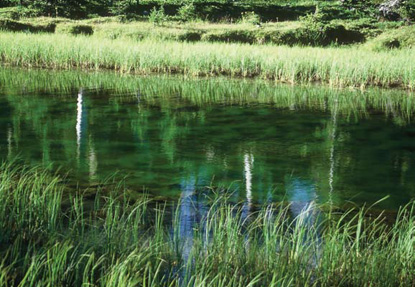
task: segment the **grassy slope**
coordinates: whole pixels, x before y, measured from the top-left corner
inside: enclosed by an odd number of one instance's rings
[[[71,33],[71,28],[78,26],[88,26],[96,36],[111,39],[129,39],[136,40],[149,39],[189,41],[232,42],[258,44],[270,43],[284,45],[305,45],[324,46],[332,44],[338,45],[343,43],[350,44],[363,42],[367,39],[378,35],[385,31],[389,31],[404,25],[400,22],[381,23],[369,18],[365,18],[358,20],[349,19],[345,20],[340,19],[329,21],[311,23],[306,21],[263,22],[259,28],[256,21],[248,20],[233,22],[214,23],[198,20],[188,22],[174,21],[165,21],[156,25],[145,20],[139,21],[124,22],[120,17],[102,17],[85,20],[73,20],[62,18],[39,17],[35,18],[23,18],[19,20],[4,19],[0,18],[0,30],[20,32],[42,32]]]
[[[293,83],[318,81],[338,86],[356,86],[377,85],[386,87],[397,86],[413,88],[415,84],[415,76],[413,72],[415,63],[415,51],[410,49],[382,52],[374,52],[356,47],[344,48],[325,48],[287,47],[266,45],[256,46],[237,44],[160,42],[156,41],[108,40],[97,37],[92,37],[59,35],[10,33],[0,33],[0,54],[1,62],[17,66],[63,69],[75,68],[90,69],[107,69],[120,71],[126,73],[175,73],[191,75],[225,75],[241,77],[258,77]]]
[[[242,207],[228,204],[226,196],[210,194],[209,208],[201,215],[202,221],[192,229],[192,241],[187,241],[180,230],[181,210],[189,211],[190,206],[180,206],[168,216],[171,209],[149,203],[145,197],[135,202],[129,202],[123,195],[122,183],[105,192],[99,188],[93,200],[88,203],[81,194],[72,192],[65,196],[65,185],[59,177],[53,176],[42,170],[3,164],[0,169],[0,286],[223,286],[385,286],[415,286],[413,275],[415,271],[414,243],[415,233],[413,205],[403,209],[392,226],[387,225],[379,218],[368,221],[365,217],[369,215],[368,209],[349,211],[342,216],[331,212],[318,216],[319,206],[312,206],[294,218],[290,214],[290,206],[268,207],[251,214],[248,221]],[[182,256],[185,247],[188,258]],[[170,226],[162,222],[173,222]]]
[[[234,23],[212,23],[196,21],[186,23],[178,22],[166,22],[155,25],[146,21],[121,22],[119,17],[105,17],[76,21],[63,18],[51,18],[45,17],[21,19],[17,22],[10,20],[0,20],[1,29],[24,32],[24,34],[0,32],[0,55],[2,63],[19,66],[65,69],[73,68],[104,69],[135,73],[176,73],[190,75],[222,75],[242,77],[257,77],[291,83],[306,82],[322,82],[337,86],[357,86],[376,85],[385,87],[398,86],[412,89],[414,85],[413,64],[414,52],[410,48],[414,46],[415,26],[403,26],[400,22],[381,23],[369,18],[353,20],[350,15],[345,19],[314,23],[307,20],[263,23],[261,27],[256,27],[253,23],[241,21]],[[326,49],[301,47],[311,45],[331,45],[342,42],[360,42],[369,39],[366,44],[342,47],[336,45]],[[73,37],[72,33],[83,33],[94,34],[89,38],[83,36]],[[24,35],[28,32],[36,33],[47,32],[54,35]],[[338,5],[330,4],[323,9],[339,9]],[[255,45],[240,45],[231,43],[242,43]],[[291,49],[282,45],[295,46]],[[397,46],[401,49],[389,49]]]
[[[379,36],[369,41],[366,45],[372,50],[377,51],[381,51],[386,49],[401,48],[415,48],[415,26],[405,26],[396,29],[388,30],[383,33]]]
[[[10,20],[0,20],[0,29],[5,31],[24,32],[55,32],[59,34],[76,34],[76,27],[90,28],[90,34],[94,34],[99,37],[110,39],[127,39],[136,40],[151,39],[185,41],[226,42],[232,42],[256,44],[270,43],[284,45],[311,45],[324,46],[336,43],[353,43],[365,41],[365,35],[346,21],[324,24],[325,29],[321,30],[316,27],[311,28],[308,24],[300,21],[291,21],[263,23],[258,28],[254,23],[241,21],[236,23],[210,23],[202,21],[182,22],[173,21],[163,22],[156,25],[147,21],[122,22],[119,17],[105,17],[88,20],[76,21],[60,18],[40,17],[36,18],[22,19],[18,21]],[[348,24],[348,28],[343,27]]]

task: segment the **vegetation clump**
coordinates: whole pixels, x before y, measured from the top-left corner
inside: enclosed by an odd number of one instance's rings
[[[167,19],[167,15],[166,17],[165,11],[163,6],[162,6],[158,9],[155,7],[152,9],[150,14],[149,15],[149,22],[154,24],[155,25],[163,25],[163,24]]]
[[[0,20],[0,30],[11,32],[55,32],[54,39],[41,38],[52,43],[47,47],[40,42],[40,36],[32,37],[28,48],[21,44],[29,42],[20,33],[12,36],[3,31],[0,45],[1,61],[8,64],[60,68],[112,69],[123,72],[142,73],[183,73],[195,75],[226,75],[242,77],[258,77],[291,83],[304,82],[323,82],[342,86],[349,85],[356,86],[377,85],[385,87],[398,86],[413,88],[414,82],[413,75],[408,67],[398,68],[404,57],[411,57],[413,44],[411,18],[412,4],[402,1],[401,7],[406,13],[405,20],[380,22],[376,15],[380,3],[373,1],[322,2],[318,1],[314,3],[297,2],[286,5],[278,0],[266,4],[249,1],[243,3],[187,1],[179,3],[175,1],[161,2],[122,0],[102,5],[106,11],[96,10],[84,16],[82,11],[98,3],[87,0],[80,0],[70,4],[63,0],[55,1],[38,0],[30,4],[24,1],[13,7],[3,8],[7,11],[21,9],[38,9],[57,18],[45,17]],[[93,19],[78,20],[55,17],[66,16],[61,10],[65,3],[80,13],[74,18],[93,17]],[[326,50],[318,50],[318,58],[306,57],[307,50],[301,51],[295,46],[330,47]],[[94,36],[84,43],[82,38],[76,41],[61,34]],[[385,71],[382,66],[375,66],[387,60],[379,60],[380,55],[398,63],[385,63],[391,70]],[[357,68],[352,59],[358,53],[365,61]],[[27,54],[5,47],[8,45],[18,45]],[[377,54],[373,52],[399,50],[397,54]],[[350,49],[333,49],[343,45],[351,45]],[[288,53],[285,47],[276,46],[296,47]],[[146,49],[154,49],[154,53],[147,55]],[[181,49],[193,55],[190,59]],[[185,42],[200,42],[197,46]],[[23,41],[15,44],[14,37]],[[285,14],[284,18],[279,17],[282,10]],[[32,43],[37,43],[38,47],[34,50]],[[33,58],[23,56],[33,53]],[[93,43],[100,51],[94,51]],[[51,12],[51,7],[55,7],[55,13]],[[117,46],[123,53],[116,52]],[[237,49],[239,55],[231,50]],[[288,54],[296,55],[295,59]],[[7,5],[14,5],[9,1]]]
[[[56,28],[56,24],[54,23],[48,23],[44,25],[33,25],[12,20],[8,19],[0,19],[0,30],[6,31],[19,32],[40,33],[38,32],[50,33],[54,33]]]
[[[281,35],[278,41],[273,40],[278,43],[292,46],[296,45],[311,46],[326,46],[336,44],[341,45],[357,43],[363,43],[366,39],[364,34],[356,30],[349,30],[344,26],[340,24],[320,24],[322,25],[310,26],[307,25],[294,30],[287,31]]]
[[[251,33],[251,31],[237,30],[229,30],[225,31],[215,31],[209,32],[205,34],[200,38],[205,41],[216,42],[220,42],[241,43],[249,43],[251,44],[256,42],[257,41],[254,33]]]
[[[244,23],[248,23],[257,26],[261,26],[261,19],[259,15],[252,11],[250,12],[244,12],[242,13],[241,22]]]
[[[370,85],[386,87],[397,86],[413,89],[415,85],[415,79],[412,70],[415,50],[403,49],[393,53],[386,51],[379,52],[353,47],[345,49],[333,48],[283,47],[267,45],[257,46],[237,44],[209,43],[204,42],[188,43],[154,40],[137,41],[125,39],[121,41],[89,37],[74,37],[69,35],[43,34],[34,35],[22,33],[3,33],[0,45],[0,58],[3,63],[23,67],[41,67],[59,69],[69,69],[74,68],[99,70],[103,69],[114,70],[125,73],[139,73],[143,74],[156,73],[184,74],[193,76],[224,75],[236,77],[254,77],[292,83],[302,83],[319,82],[337,86],[355,86],[364,87]]]
[[[402,27],[385,32],[380,35],[369,41],[367,45],[372,49],[378,51],[397,48],[415,48],[415,26],[404,26]]]
[[[107,187],[98,186],[91,196],[81,191],[70,191],[61,178],[39,169],[3,163],[0,169],[0,253],[2,257],[0,265],[0,285],[5,286],[208,286],[364,286],[414,286],[414,204],[410,204],[400,210],[392,224],[386,223],[384,215],[372,215],[370,208],[352,209],[341,212],[330,205],[322,206],[310,203],[299,213],[293,212],[289,204],[270,205],[247,212],[245,205],[232,204],[228,193],[223,190],[212,190],[206,194],[206,209],[198,210],[186,198],[175,207],[151,201],[146,195],[133,201],[128,199],[124,185],[115,182]],[[186,212],[195,212],[200,220],[193,222],[189,230],[182,223]]]
[[[248,0],[240,1],[210,0],[206,1],[196,0],[189,0],[181,1],[171,0],[167,1],[155,0],[115,0],[111,1],[91,0],[78,0],[74,1],[60,0],[40,0],[32,1],[9,0],[0,2],[0,6],[10,6],[19,7],[21,12],[25,9],[25,14],[31,13],[34,16],[44,16],[67,17],[79,19],[86,18],[91,15],[105,16],[118,15],[126,15],[133,18],[135,15],[148,16],[148,12],[163,5],[166,10],[166,14],[170,16],[177,17],[183,16],[183,12],[187,10],[193,14],[197,14],[198,18],[211,21],[221,21],[228,19],[234,22],[240,20],[248,14],[253,13],[257,14],[263,22],[274,21],[278,21],[297,20],[299,16],[304,16],[315,11],[315,4],[318,3],[323,11],[332,19],[358,18],[370,15],[376,8],[379,5],[378,0],[358,1],[347,6],[347,9],[336,1],[315,1],[293,0],[289,1],[283,0],[274,0],[266,2]]]
[[[91,25],[79,24],[65,24],[63,25],[59,25],[59,27],[58,32],[63,33],[67,33],[73,35],[92,35],[94,34],[94,30],[92,26]]]
[[[189,21],[196,20],[198,16],[197,17],[197,13],[195,5],[192,3],[188,3],[186,4],[185,4],[179,8],[177,14],[179,18],[183,21]]]

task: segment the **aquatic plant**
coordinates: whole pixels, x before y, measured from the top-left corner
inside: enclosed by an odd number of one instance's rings
[[[169,102],[177,96],[193,105],[202,106],[218,104],[235,105],[265,104],[278,108],[315,109],[333,112],[334,111],[347,117],[356,119],[365,118],[373,110],[383,111],[387,117],[391,117],[402,124],[411,123],[415,112],[415,104],[414,97],[411,92],[395,89],[387,89],[371,88],[362,90],[358,89],[342,89],[308,84],[296,86],[274,83],[262,80],[249,80],[231,79],[222,77],[212,78],[194,78],[163,75],[147,77],[138,77],[126,74],[115,74],[111,72],[52,71],[44,70],[30,70],[15,68],[2,68],[0,72],[0,91],[8,95],[19,95],[19,104],[23,103],[26,95],[30,95],[34,93],[43,93],[66,100],[71,99],[76,95],[81,87],[91,93],[97,93],[111,91],[111,103],[137,102],[137,93],[139,93],[143,104],[153,105],[160,101]],[[20,108],[14,107],[18,110],[27,111],[27,105]],[[37,118],[32,113],[27,117],[31,119]],[[39,111],[39,115],[44,113]]]
[[[205,209],[194,209],[190,199],[185,199],[175,207],[169,204],[153,202],[145,195],[133,201],[127,197],[123,183],[109,182],[90,191],[71,190],[60,176],[50,174],[38,168],[31,168],[13,163],[3,163],[0,168],[0,235],[0,252],[2,259],[0,266],[0,282],[6,286],[262,286],[414,286],[415,259],[413,255],[415,246],[414,205],[403,206],[392,223],[386,223],[384,214],[372,214],[370,206],[342,211],[329,205],[321,206],[311,203],[298,213],[288,204],[271,205],[258,208],[244,204],[233,204],[225,190],[212,190],[206,193]],[[192,229],[182,230],[183,212],[192,212],[199,215],[202,220],[192,221]]]

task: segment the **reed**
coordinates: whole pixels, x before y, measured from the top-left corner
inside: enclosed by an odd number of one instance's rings
[[[393,224],[385,224],[383,215],[372,216],[369,207],[358,208],[339,213],[329,206],[321,206],[311,203],[299,214],[293,214],[290,204],[269,205],[257,210],[247,209],[246,204],[233,204],[225,191],[213,191],[206,193],[206,209],[198,210],[201,220],[193,222],[190,234],[182,229],[183,212],[189,211],[191,204],[186,200],[173,207],[167,204],[154,203],[146,196],[133,202],[125,196],[123,184],[112,183],[112,189],[98,187],[92,199],[83,195],[81,191],[67,192],[65,181],[59,176],[50,174],[38,168],[30,168],[12,163],[3,163],[1,167],[0,210],[0,255],[0,283],[4,286],[415,286],[414,276],[415,260],[413,254],[415,246],[414,203],[402,207]]]
[[[295,108],[296,110],[313,109],[335,112],[352,119],[358,119],[368,117],[372,109],[384,112],[387,117],[392,117],[397,124],[403,125],[412,122],[415,112],[415,103],[413,94],[409,91],[394,89],[387,89],[371,88],[362,90],[358,89],[349,90],[308,84],[295,86],[260,80],[247,80],[231,79],[223,77],[207,78],[193,78],[178,76],[150,76],[138,77],[131,75],[122,75],[111,72],[99,72],[89,73],[77,71],[64,71],[30,70],[14,68],[2,68],[0,72],[0,92],[10,96],[18,95],[18,101],[12,99],[16,97],[10,97],[10,101],[23,118],[28,106],[33,104],[25,101],[31,101],[33,94],[44,93],[48,94],[48,100],[50,96],[59,97],[64,101],[72,100],[81,87],[87,93],[110,93],[111,103],[137,103],[137,94],[140,94],[140,105],[153,105],[162,102],[169,102],[171,106],[175,105],[175,99],[178,95],[189,104],[202,107],[219,104],[234,105],[243,105],[264,104],[278,108]],[[38,113],[31,112],[26,120],[33,121]]]
[[[414,49],[375,52],[356,47],[338,48],[287,47],[267,45],[257,46],[242,44],[204,43],[185,43],[166,41],[145,40],[140,42],[129,40],[112,40],[81,36],[57,35],[34,35],[19,33],[0,33],[0,59],[3,64],[24,67],[34,67],[54,69],[68,69],[75,68],[91,70],[114,70],[124,73],[148,74],[153,73],[181,74],[195,76],[222,75],[249,78],[254,77],[290,83],[301,83],[320,82],[335,86],[355,86],[364,87],[370,85],[386,87],[399,86],[412,89],[415,85],[414,66]]]

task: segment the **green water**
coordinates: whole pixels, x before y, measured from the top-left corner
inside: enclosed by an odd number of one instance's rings
[[[138,194],[144,190],[154,195],[173,199],[196,194],[211,185],[230,187],[234,192],[235,199],[251,204],[288,200],[301,205],[312,201],[333,203],[339,205],[352,201],[360,204],[371,203],[390,195],[380,206],[395,209],[415,197],[415,125],[412,121],[415,104],[413,95],[403,91],[359,90],[337,90],[320,87],[293,87],[258,81],[254,82],[224,79],[191,79],[160,77],[127,77],[111,74],[96,74],[14,70],[3,68],[0,72],[0,158],[6,159],[20,158],[29,163],[42,165],[52,170],[60,169],[82,185],[94,184],[117,172],[119,177],[126,176],[128,187]]]

